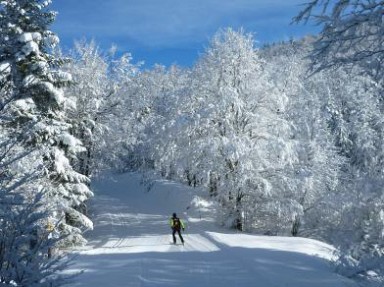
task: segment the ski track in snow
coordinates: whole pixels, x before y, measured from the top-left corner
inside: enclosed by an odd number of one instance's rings
[[[90,210],[95,226],[94,230],[88,233],[89,244],[81,250],[76,251],[74,263],[69,272],[84,270],[83,274],[79,275],[71,286],[84,287],[147,287],[151,286],[214,287],[253,286],[268,287],[358,287],[355,283],[333,272],[330,262],[332,255],[332,247],[324,243],[309,239],[261,236],[246,234],[232,233],[215,225],[207,202],[199,201],[195,190],[165,181],[157,181],[152,190],[147,192],[145,187],[140,184],[140,176],[133,174],[109,176],[93,184],[96,195],[91,204]],[[172,239],[168,222],[170,215],[176,211],[188,227],[183,235],[186,242],[185,246],[171,244]],[[194,199],[200,206],[190,203]]]

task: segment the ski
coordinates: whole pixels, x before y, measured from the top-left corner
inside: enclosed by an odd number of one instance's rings
[[[170,243],[170,245],[179,246],[183,246],[183,244],[179,243],[173,244],[175,243]]]

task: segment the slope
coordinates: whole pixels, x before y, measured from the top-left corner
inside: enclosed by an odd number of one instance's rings
[[[327,287],[358,286],[347,279],[333,273],[330,261],[332,257],[332,246],[311,239],[260,236],[232,233],[215,225],[212,214],[213,206],[197,195],[197,191],[166,181],[156,181],[149,193],[141,183],[140,175],[131,174],[110,176],[93,183],[96,196],[91,205],[91,215],[95,223],[95,229],[87,234],[90,242],[84,250],[79,251],[71,271],[85,270],[73,286],[105,287],[130,286],[134,287],[155,286],[211,287],[244,286],[277,287],[287,286],[298,287]],[[168,225],[169,217],[174,211],[186,220],[185,246],[171,244],[170,229]]]

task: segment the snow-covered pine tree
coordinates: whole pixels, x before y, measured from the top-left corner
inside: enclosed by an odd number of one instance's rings
[[[85,149],[79,140],[70,134],[71,127],[63,112],[66,101],[62,87],[70,83],[71,79],[70,75],[59,70],[65,59],[54,57],[52,50],[58,42],[58,38],[49,28],[55,18],[55,13],[47,10],[51,1],[27,0],[9,0],[0,2],[0,27],[1,31],[0,42],[0,52],[1,78],[9,82],[3,87],[2,107],[7,114],[2,123],[19,141],[23,143],[26,149],[31,148],[39,152],[43,167],[41,175],[35,185],[36,191],[45,190],[46,200],[59,202],[57,210],[63,220],[61,227],[63,234],[71,235],[66,238],[73,244],[81,244],[86,242],[81,233],[81,228],[92,228],[92,222],[83,214],[79,211],[87,199],[91,197],[92,193],[88,185],[89,179],[72,168],[70,161],[76,158],[77,154]]]
[[[43,159],[38,146],[26,148],[24,143],[14,136],[16,131],[8,126],[12,124],[10,116],[4,108],[0,112],[0,247],[0,286],[60,286],[68,282],[69,276],[58,274],[68,266],[68,261],[62,254],[54,251],[61,240],[66,239],[56,231],[58,231],[60,222],[50,218],[56,204],[51,200],[44,198],[43,193],[36,187],[42,175]],[[53,229],[47,230],[48,218],[53,224]],[[7,95],[3,90],[0,95]]]

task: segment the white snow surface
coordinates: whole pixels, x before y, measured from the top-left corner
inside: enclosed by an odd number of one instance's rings
[[[303,238],[262,236],[233,232],[221,228],[214,223],[213,209],[215,205],[204,199],[203,192],[164,180],[155,181],[152,189],[148,192],[145,186],[141,185],[141,176],[132,173],[122,175],[109,175],[100,180],[93,182],[95,197],[91,202],[89,213],[94,221],[94,229],[86,234],[90,243],[85,248],[76,251],[74,263],[69,272],[84,270],[72,286],[107,287],[147,287],[151,286],[214,287],[252,286],[269,287],[358,287],[355,283],[335,273],[332,267],[333,247],[319,241]],[[175,211],[187,226],[184,235],[186,246],[171,244],[169,221],[170,216]]]
[[[29,41],[31,42],[27,42],[21,49],[25,56],[27,56],[31,54],[32,53],[38,54],[39,52],[39,47],[37,43],[33,41]]]
[[[10,74],[11,70],[11,64],[9,62],[5,61],[5,62],[0,63],[0,80],[9,74]]]
[[[20,35],[18,41],[19,39],[19,42],[25,43],[29,42],[33,40],[33,34],[28,32],[26,33],[24,33]]]

